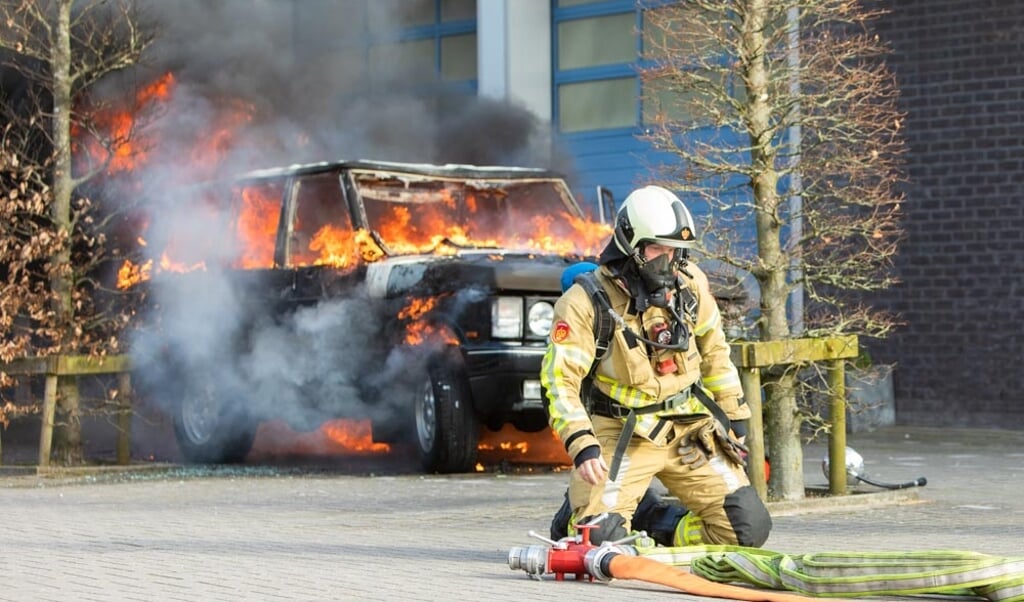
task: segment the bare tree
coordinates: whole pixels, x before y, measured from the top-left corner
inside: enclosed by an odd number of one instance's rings
[[[702,236],[702,251],[708,259],[754,277],[760,297],[753,337],[764,341],[843,334],[883,337],[893,328],[896,318],[862,303],[864,293],[892,285],[891,263],[902,235],[899,225],[902,142],[895,81],[883,61],[888,48],[868,27],[881,13],[854,0],[689,0],[655,5],[645,11],[643,85],[648,139],[673,158],[656,168],[657,180],[680,191],[708,217]],[[778,499],[803,498],[802,427],[815,420],[803,403],[804,369],[783,366],[764,375],[766,440],[773,460],[768,494]]]
[[[104,108],[93,93],[97,84],[117,72],[135,65],[153,38],[152,28],[144,26],[132,0],[0,0],[0,48],[5,86],[1,110],[8,125],[4,132],[4,186],[10,186],[11,211],[15,211],[10,242],[0,260],[7,268],[7,285],[17,287],[4,319],[19,320],[30,334],[8,337],[6,354],[31,352],[38,355],[65,353],[101,354],[118,351],[117,330],[124,317],[105,311],[102,266],[109,258],[107,227],[114,217],[111,211],[99,211],[83,190],[85,185],[101,175],[132,135],[132,127],[103,131],[94,119]],[[82,462],[78,389],[70,379],[58,384],[59,422],[54,443],[58,462],[75,463]]]

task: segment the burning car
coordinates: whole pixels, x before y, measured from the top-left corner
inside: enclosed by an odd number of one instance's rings
[[[371,161],[338,161],[255,171],[236,179],[219,201],[230,206],[218,245],[231,247],[225,269],[214,270],[208,262],[185,273],[151,268],[148,297],[152,301],[146,328],[135,346],[136,380],[141,390],[173,416],[175,435],[186,461],[205,463],[237,462],[247,457],[260,422],[279,419],[302,431],[336,418],[370,420],[374,441],[415,443],[425,471],[462,472],[474,468],[481,428],[498,430],[508,423],[527,433],[548,428],[538,373],[564,268],[596,254],[612,230],[599,219],[589,219],[561,175],[533,168],[406,164]],[[215,309],[194,303],[222,291]],[[196,344],[204,336],[211,344]]]

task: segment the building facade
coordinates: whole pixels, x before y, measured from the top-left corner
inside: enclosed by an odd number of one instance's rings
[[[900,284],[871,300],[900,314],[904,323],[888,340],[869,343],[873,358],[894,365],[897,423],[1015,427],[1023,416],[1024,358],[1024,63],[1024,0],[875,0],[889,11],[877,24],[877,30],[894,48],[889,63],[897,77],[906,116],[905,138],[909,146],[904,225],[908,234],[896,263]],[[645,178],[655,152],[640,139],[644,126],[636,66],[641,49],[643,13],[632,0],[427,0],[401,3],[385,20],[398,29],[379,39],[367,53],[368,65],[400,62],[473,94],[526,108],[542,122],[550,123],[553,143],[573,157],[573,179],[584,199],[593,199],[597,185],[608,187],[619,200]],[[361,22],[373,23],[372,13]]]

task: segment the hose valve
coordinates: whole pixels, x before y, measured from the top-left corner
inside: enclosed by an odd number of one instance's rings
[[[612,578],[602,566],[603,561],[613,554],[637,555],[635,548],[624,544],[647,536],[644,531],[613,542],[605,542],[599,546],[590,542],[590,530],[596,527],[602,516],[588,523],[576,525],[577,535],[566,537],[556,541],[544,537],[532,531],[528,532],[531,537],[544,541],[547,545],[520,546],[511,548],[508,557],[509,568],[513,570],[523,570],[532,578],[539,580],[543,574],[553,573],[556,580],[564,580],[566,575],[574,575],[577,580],[585,579],[607,581]]]

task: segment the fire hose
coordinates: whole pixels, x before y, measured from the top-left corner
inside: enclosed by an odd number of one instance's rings
[[[713,581],[744,582],[759,587],[796,591],[820,597],[838,597],[935,594],[942,595],[981,596],[995,602],[1024,602],[1024,557],[1000,557],[971,552],[957,551],[884,552],[880,553],[824,553],[801,555],[773,554],[767,557],[763,550],[707,554],[693,559],[690,570]]]
[[[590,530],[597,526],[598,517],[595,521],[577,526],[577,534],[555,542],[532,531],[530,536],[545,542],[547,546],[514,547],[510,550],[508,561],[511,570],[523,569],[530,577],[539,579],[541,575],[554,573],[556,580],[564,580],[566,575],[574,575],[577,580],[586,579],[607,582],[613,579],[639,580],[662,585],[695,595],[753,602],[806,602],[808,597],[787,593],[759,591],[750,588],[718,583],[656,560],[639,555],[636,547],[626,544],[646,535],[641,533],[617,541],[594,545],[590,540]]]
[[[789,555],[756,548],[720,545],[670,547],[656,546],[635,546],[630,543],[647,536],[642,532],[617,541],[595,545],[590,542],[590,530],[597,525],[597,520],[578,526],[576,535],[553,541],[531,531],[529,535],[548,544],[511,548],[507,562],[512,570],[522,569],[532,578],[539,579],[546,574],[554,574],[556,581],[573,574],[576,579],[605,582],[615,579],[638,580],[670,587],[693,595],[748,601],[783,602],[807,602],[809,596],[825,598],[889,595],[919,595],[923,594],[980,596],[995,602],[1024,602],[1024,558],[999,557],[971,552],[943,551],[862,553],[828,553]],[[758,589],[728,583],[743,583]],[[679,567],[689,565],[691,573]]]

